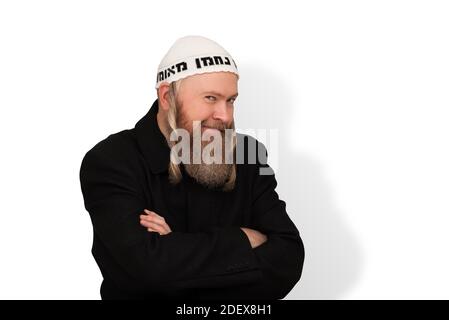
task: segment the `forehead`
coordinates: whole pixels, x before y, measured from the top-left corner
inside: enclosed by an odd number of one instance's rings
[[[229,72],[207,72],[209,73],[197,74],[187,77],[182,80],[181,89],[184,93],[188,94],[189,93],[195,95],[201,94],[207,92],[215,92],[227,97],[233,95],[237,93],[237,86],[238,78],[236,74]]]

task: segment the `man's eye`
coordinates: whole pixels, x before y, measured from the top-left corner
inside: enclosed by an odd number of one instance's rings
[[[228,100],[232,103],[234,103],[236,99],[237,98],[231,98]]]
[[[205,98],[210,101],[216,101],[216,97],[212,96],[206,96]]]

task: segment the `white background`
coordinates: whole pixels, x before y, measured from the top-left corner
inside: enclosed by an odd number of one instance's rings
[[[0,120],[1,145],[0,172],[0,299],[99,299],[100,273],[91,254],[92,226],[84,207],[78,177],[81,160],[87,150],[110,134],[133,126],[147,111],[156,97],[154,86],[157,66],[172,43],[181,36],[195,34],[214,39],[229,51],[237,63],[241,76],[235,117],[238,128],[279,128],[278,192],[287,204],[287,211],[298,227],[305,244],[306,259],[302,278],[286,299],[412,299],[449,298],[449,232],[449,155],[448,146],[449,126],[449,5],[447,1],[180,1],[0,1]]]

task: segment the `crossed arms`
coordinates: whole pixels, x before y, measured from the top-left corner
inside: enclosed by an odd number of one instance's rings
[[[156,213],[147,209],[144,209],[144,213],[140,215],[140,224],[144,227],[146,227],[149,232],[156,232],[163,236],[172,232],[170,227],[166,222],[164,217],[160,216]],[[240,230],[244,231],[250,242],[252,248],[255,248],[267,241],[267,237],[262,233],[256,230],[249,228],[241,227]]]
[[[246,298],[279,299],[284,297],[298,281],[301,275],[304,256],[303,244],[296,228],[285,211],[285,203],[279,199],[275,191],[276,181],[273,176],[261,176],[257,178],[252,196],[252,229],[233,226],[211,228],[202,232],[193,233],[172,231],[167,223],[156,213],[145,213],[145,202],[138,188],[139,184],[138,178],[132,173],[134,165],[123,150],[117,151],[117,145],[110,143],[103,143],[96,146],[85,155],[80,170],[80,178],[85,207],[91,216],[96,241],[101,242],[101,247],[106,249],[95,257],[103,272],[113,278],[115,284],[122,290],[136,294],[169,290],[198,289],[220,289],[219,292],[232,291],[235,298]],[[120,267],[112,266],[111,260]]]

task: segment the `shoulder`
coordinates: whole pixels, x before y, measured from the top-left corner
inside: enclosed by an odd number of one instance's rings
[[[127,152],[132,151],[135,144],[134,141],[134,129],[127,129],[116,133],[111,134],[104,139],[95,144],[87,153],[98,153],[112,155],[119,155],[124,153],[122,152]]]
[[[127,129],[109,135],[105,138],[97,143],[90,149],[86,153],[83,157],[81,168],[82,169],[87,166],[92,165],[110,165],[123,166],[121,165],[131,164],[136,157],[137,153],[137,145],[135,139],[135,134],[134,129]]]

